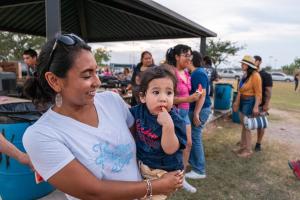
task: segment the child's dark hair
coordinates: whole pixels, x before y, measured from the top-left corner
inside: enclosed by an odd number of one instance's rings
[[[68,72],[74,64],[75,59],[79,52],[83,50],[91,51],[91,47],[87,45],[84,41],[77,40],[73,39],[76,41],[74,45],[65,45],[61,42],[56,39],[49,40],[43,47],[37,61],[37,71],[32,78],[28,79],[25,83],[24,88],[25,97],[26,96],[32,100],[34,104],[39,106],[54,102],[54,98],[56,94],[54,90],[50,87],[45,77],[45,73],[49,71],[53,73],[57,76],[61,78],[65,78]],[[56,49],[52,50],[56,42],[57,42]],[[52,56],[50,55],[52,51]],[[59,38],[60,36],[56,37]]]
[[[172,80],[174,88],[173,89],[175,94],[177,85],[177,80],[175,74],[165,67],[161,66],[155,66],[153,67],[152,67],[143,72],[142,76],[141,77],[141,82],[139,92],[143,95],[145,95],[148,88],[150,82],[155,79],[164,78],[169,78]]]
[[[173,47],[168,49],[166,53],[166,57],[165,59],[167,64],[171,65],[175,67],[176,67],[176,60],[175,55],[180,56],[180,54],[185,53],[189,52],[187,51],[192,51],[190,47],[186,45],[180,44],[177,45]]]

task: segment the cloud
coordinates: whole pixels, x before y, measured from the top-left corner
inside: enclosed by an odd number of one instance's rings
[[[300,1],[296,0],[254,0],[250,1],[228,0],[221,1],[217,0],[204,1],[190,0],[183,1],[181,0],[154,0],[157,2],[193,21],[217,33],[219,38],[222,40],[236,41],[238,45],[247,45],[247,49],[239,53],[239,55],[231,59],[234,64],[246,53],[253,54],[260,54],[267,62],[270,56],[277,60],[277,66],[291,63],[296,56],[299,56],[300,36]],[[199,48],[200,39],[182,39],[174,40],[159,40],[145,41],[123,42],[92,44],[94,48],[100,46],[112,51],[112,57],[111,62],[137,63],[140,58],[140,53],[145,50],[152,52],[156,62],[164,59],[165,52],[170,47],[180,43],[186,44],[195,49]]]

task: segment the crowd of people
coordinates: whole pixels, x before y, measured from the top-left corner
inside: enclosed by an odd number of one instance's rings
[[[23,139],[23,143],[28,155],[18,151],[0,136],[0,146],[0,150],[15,157],[22,163],[27,164],[39,173],[45,180],[66,194],[68,199],[164,199],[182,187],[189,192],[194,193],[198,190],[185,179],[204,179],[207,175],[205,153],[202,137],[203,129],[211,114],[212,82],[218,80],[218,76],[208,55],[204,57],[197,51],[193,51],[190,46],[179,44],[167,50],[164,63],[160,66],[155,65],[152,55],[149,51],[142,52],[140,61],[130,78],[128,69],[119,77],[130,82],[125,90],[132,90],[131,106],[127,105],[118,94],[108,91],[96,93],[101,84],[97,71],[97,64],[89,46],[80,38],[73,34],[62,34],[47,42],[43,47],[36,63],[28,69],[28,78],[24,87],[25,94],[39,107],[51,105],[41,118],[26,130]],[[251,140],[251,131],[245,127],[244,118],[256,116],[269,111],[272,88],[272,77],[260,68],[262,57],[245,55],[241,61],[241,65],[244,75],[239,84],[237,97],[232,109],[240,114],[242,130],[238,148],[233,150],[239,157],[246,158],[253,156]],[[259,153],[265,129],[257,129],[257,141],[254,149]],[[289,164],[299,178],[299,161],[290,161]],[[189,164],[192,171],[186,171]],[[24,60],[28,58],[24,52]]]

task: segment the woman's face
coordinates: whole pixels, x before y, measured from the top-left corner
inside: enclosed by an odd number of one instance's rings
[[[243,63],[241,63],[241,67],[243,71],[247,71],[248,67],[248,65]]]
[[[81,50],[75,57],[74,63],[70,70],[67,72],[67,76],[62,80],[63,84],[61,93],[63,100],[63,104],[67,104],[75,106],[83,106],[89,104],[93,104],[93,100],[96,93],[96,89],[100,86],[101,83],[97,75],[97,64],[94,57],[91,52],[85,50]]]
[[[192,58],[191,52],[189,49],[186,53],[182,53],[179,55],[175,55],[176,63],[176,67],[180,69],[184,69],[189,66]]]
[[[148,67],[152,65],[153,63],[152,55],[148,54],[150,53],[145,53],[142,59],[142,65]]]

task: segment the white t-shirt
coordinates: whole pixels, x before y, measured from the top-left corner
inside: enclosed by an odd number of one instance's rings
[[[46,181],[75,158],[86,167],[93,174],[99,179],[108,180],[116,180],[137,181],[141,179],[136,160],[136,148],[134,140],[128,128],[133,125],[134,119],[129,111],[127,106],[119,95],[111,92],[103,92],[96,95],[94,101],[95,106],[98,114],[99,124],[97,128],[85,124],[66,116],[54,112],[51,108],[35,123],[27,129],[23,137],[23,143],[26,150],[30,157],[35,168]]]

